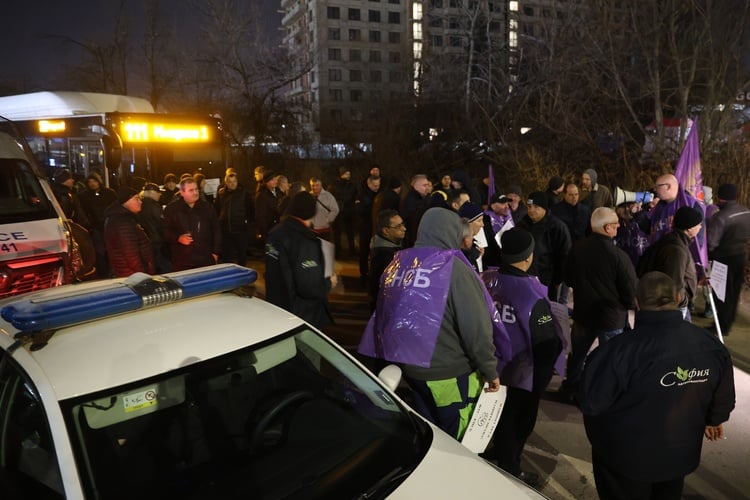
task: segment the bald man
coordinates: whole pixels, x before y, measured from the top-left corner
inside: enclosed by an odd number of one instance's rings
[[[672,231],[672,220],[677,210],[683,206],[690,206],[704,212],[699,202],[691,195],[683,190],[675,176],[671,174],[665,174],[658,177],[655,184],[654,189],[656,195],[660,200],[653,209],[650,219],[650,227],[648,232],[650,235],[650,244],[652,244],[664,235]],[[703,231],[698,235],[699,241],[703,241]]]

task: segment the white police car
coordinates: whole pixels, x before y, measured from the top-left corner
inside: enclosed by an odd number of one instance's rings
[[[0,301],[0,499],[87,499],[356,498],[542,498],[539,494],[485,462],[415,414],[402,401],[333,342],[291,314],[241,292],[224,293],[255,281],[255,271],[230,264],[159,276],[135,275],[131,278],[60,287]]]

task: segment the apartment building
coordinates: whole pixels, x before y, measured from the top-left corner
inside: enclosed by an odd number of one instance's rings
[[[386,104],[416,105],[418,98],[460,99],[467,71],[475,71],[467,61],[507,68],[511,51],[508,45],[509,2],[505,0],[281,0],[283,43],[295,56],[301,76],[292,83],[288,96],[296,105],[300,121],[317,140],[324,143],[367,141]]]

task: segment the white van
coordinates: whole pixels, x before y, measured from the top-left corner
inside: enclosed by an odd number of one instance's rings
[[[0,298],[51,287],[71,282],[76,258],[72,257],[74,248],[67,223],[46,179],[38,167],[25,141],[11,123],[0,118]]]
[[[280,499],[420,499],[539,499],[545,497],[487,462],[419,416],[380,381],[334,342],[296,316],[243,292],[258,275],[252,270],[231,263],[153,277],[145,275],[65,286],[0,301],[0,488],[3,500],[36,499]]]

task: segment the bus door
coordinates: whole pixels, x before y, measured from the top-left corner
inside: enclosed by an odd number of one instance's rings
[[[96,171],[104,177],[104,154],[101,142],[98,140],[76,140],[72,139],[69,141],[70,153],[70,167],[73,174],[84,176],[88,176],[92,171]]]

